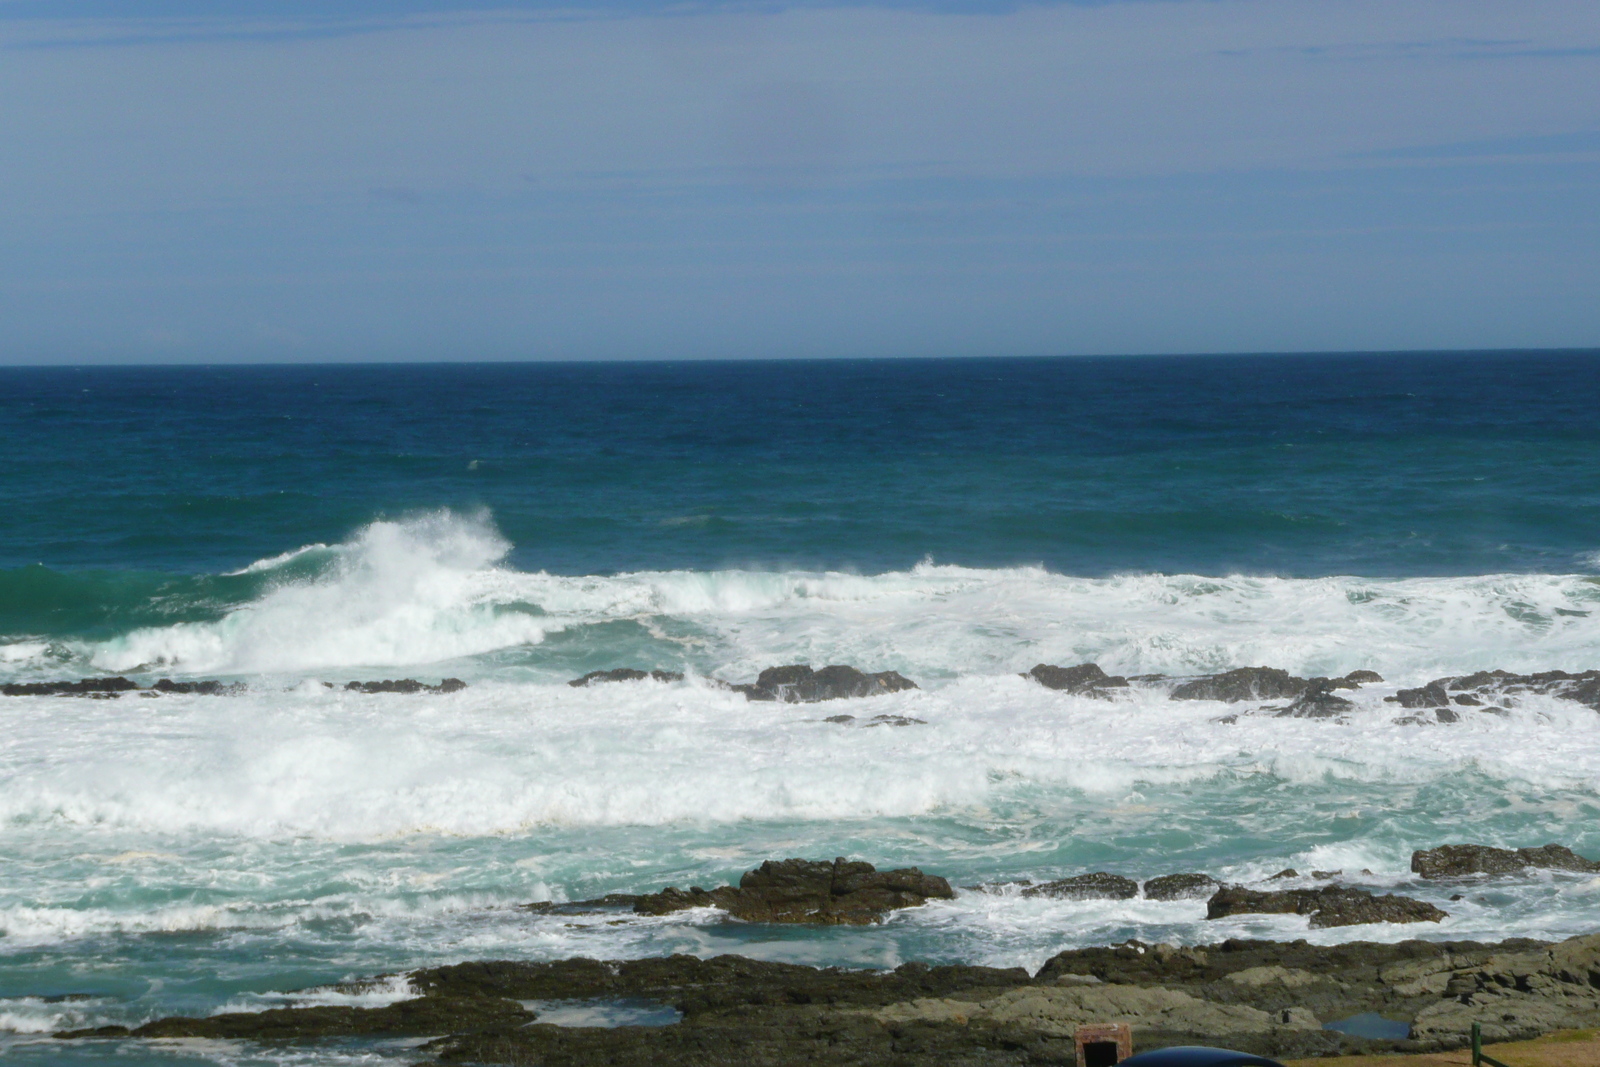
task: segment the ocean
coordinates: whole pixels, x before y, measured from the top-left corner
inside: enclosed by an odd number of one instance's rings
[[[1544,872],[1456,893],[1410,874],[1411,851],[1465,840],[1510,847],[1558,842],[1600,857],[1600,714],[1575,702],[1532,694],[1507,711],[1421,727],[1385,696],[1448,674],[1600,668],[1600,352],[1452,354],[690,363],[0,368],[0,682],[222,680],[224,695],[0,696],[0,1057],[23,1064],[406,1064],[421,1058],[411,1041],[266,1048],[225,1043],[52,1042],[51,1030],[304,1003],[384,1003],[406,996],[406,969],[463,960],[735,953],[805,963],[887,968],[909,960],[1035,967],[1063,948],[1123,941],[1558,937],[1600,929],[1600,878]],[[728,882],[767,858],[856,858],[948,876],[959,894],[868,927],[764,927],[693,911],[652,918],[539,914],[517,905]],[[1314,929],[1294,914],[1205,919],[1205,900],[1058,900],[1023,896],[1017,884],[1104,870],[1138,879],[1190,870],[1253,885],[1284,868],[1335,871],[1445,907],[1442,924]],[[1378,671],[1339,719],[1279,718],[1141,683],[1107,701],[1050,690],[1020,675],[1035,665],[1094,662],[1113,674],[1188,676],[1265,665],[1306,677]],[[901,671],[917,690],[821,705],[761,703],[719,686],[792,662]],[[618,666],[684,672],[684,680],[569,687],[570,678]],[[359,693],[349,680],[465,681],[451,693]],[[378,973],[398,976],[363,992],[325,987]],[[872,727],[878,713],[919,721]]]

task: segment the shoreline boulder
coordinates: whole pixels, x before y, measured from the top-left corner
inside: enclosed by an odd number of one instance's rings
[[[1127,688],[1130,682],[1125,677],[1107,675],[1096,663],[1086,663],[1071,667],[1063,667],[1040,663],[1021,676],[1035,681],[1046,688],[1101,699],[1111,699],[1111,694],[1105,691],[1114,688]]]
[[[1308,680],[1291,675],[1285,670],[1266,667],[1245,667],[1189,681],[1175,687],[1168,696],[1174,700],[1212,700],[1234,703],[1250,700],[1267,700],[1298,697],[1308,688]]]
[[[1131,899],[1139,894],[1139,884],[1132,879],[1106,872],[1094,872],[1086,874],[1029,886],[1022,890],[1022,896],[1074,900],[1101,899]]]
[[[1221,883],[1211,876],[1197,873],[1186,873],[1163,876],[1147,880],[1143,885],[1143,894],[1146,899],[1164,901],[1188,899],[1209,898],[1221,887]]]
[[[638,897],[633,909],[639,915],[663,915],[695,907],[719,907],[735,918],[750,922],[861,925],[882,921],[889,911],[920,906],[931,899],[953,899],[954,893],[945,879],[911,868],[879,872],[872,864],[839,858],[831,862],[799,859],[768,861],[743,875],[738,886],[723,886],[709,891],[695,886],[684,892],[674,887]]]
[[[830,665],[816,671],[807,665],[789,665],[764,669],[754,683],[729,686],[734,690],[741,692],[751,701],[771,701],[785,703],[811,703],[831,700],[870,697],[919,688],[916,683],[892,670],[868,674],[846,665]]]
[[[1505,849],[1475,844],[1443,845],[1434,849],[1414,851],[1411,861],[1411,870],[1422,878],[1431,880],[1457,878],[1475,875],[1493,875],[1517,873],[1529,868],[1564,870],[1585,873],[1600,873],[1600,862],[1588,860],[1565,846],[1550,844],[1536,848]]]
[[[1447,913],[1426,902],[1392,894],[1377,896],[1366,890],[1334,886],[1315,889],[1260,891],[1238,886],[1225,886],[1208,900],[1207,919],[1212,920],[1240,914],[1293,914],[1309,916],[1311,928],[1325,928],[1383,922],[1388,923],[1438,922],[1447,917]]]

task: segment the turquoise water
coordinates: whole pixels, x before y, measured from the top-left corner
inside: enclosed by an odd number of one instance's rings
[[[1192,942],[1235,936],[1402,939],[1416,927],[1308,931],[1299,916],[1204,920],[1204,902],[1034,900],[995,885],[1106,869],[1139,878],[1194,869],[1250,883],[1291,865],[1432,899],[1452,914],[1426,937],[1564,936],[1600,926],[1600,879],[1542,874],[1454,893],[1411,880],[1410,850],[1459,840],[1600,850],[1600,714],[1550,697],[1420,730],[1382,696],[1446,673],[1600,667],[1600,359],[1593,354],[746,364],[0,370],[0,679],[215,677],[243,684],[232,696],[0,698],[0,1051],[25,1063],[354,1063],[417,1059],[404,1043],[278,1049],[49,1043],[50,1029],[350,997],[294,991],[456,959],[736,952],[805,962],[889,966],[912,959],[1036,966],[1061,948],[1130,938]],[[658,919],[537,915],[516,904],[730,880],[764,858],[795,855],[920,865],[973,890],[867,930],[771,930],[690,913]],[[1307,675],[1379,670],[1346,722],[1218,717],[1233,709],[1138,688],[1111,704],[1047,691],[1017,676],[1035,663],[1092,660],[1115,672],[1187,674],[1265,663]],[[923,687],[844,710],[923,719],[904,729],[820,722],[840,709],[753,704],[710,685],[790,661],[901,670]],[[321,683],[405,676],[470,683],[451,695],[362,695]],[[568,677],[620,665],[689,671],[686,682],[570,689]],[[406,995],[400,977],[356,998],[369,1004]]]

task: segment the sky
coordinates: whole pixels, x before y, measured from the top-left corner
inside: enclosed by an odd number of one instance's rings
[[[1600,5],[1591,0],[1215,0],[774,2],[369,0],[0,0],[0,363],[34,363],[959,356],[1600,346]]]

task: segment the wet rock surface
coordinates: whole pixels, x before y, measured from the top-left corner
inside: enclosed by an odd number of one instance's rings
[[[1432,880],[1518,873],[1530,868],[1572,871],[1586,873],[1600,873],[1600,863],[1581,856],[1564,846],[1551,844],[1535,848],[1506,849],[1474,844],[1460,844],[1413,852],[1410,869],[1423,878]]]
[[[1143,894],[1146,899],[1162,901],[1209,898],[1220,888],[1220,883],[1212,876],[1196,873],[1186,873],[1163,876],[1147,880],[1143,885]]]
[[[1434,680],[1420,687],[1399,690],[1394,696],[1384,699],[1407,708],[1444,708],[1451,705],[1502,710],[1516,705],[1519,697],[1530,695],[1547,695],[1573,701],[1600,712],[1600,669],[1574,673],[1558,670],[1519,675],[1500,669]]]
[[[684,677],[683,673],[658,670],[647,670],[632,668],[615,668],[617,669],[592,671],[567,683],[570,687],[586,687],[596,684],[611,682],[650,680],[665,683],[681,681]]]
[[[388,680],[359,682],[354,680],[345,684],[344,690],[368,694],[390,693],[399,694],[438,693],[452,693],[466,688],[466,683],[457,678],[447,678],[437,685],[431,685],[412,679]]]
[[[918,867],[878,872],[872,864],[840,858],[831,862],[796,859],[766,862],[742,876],[738,887],[725,886],[710,890],[692,886],[687,892],[670,886],[658,893],[639,896],[632,909],[640,915],[661,915],[696,907],[718,907],[734,918],[751,922],[863,925],[881,920],[892,910],[921,906],[931,899],[953,899],[954,893],[944,878],[924,874]]]
[[[1041,897],[1076,900],[1093,899],[1130,899],[1139,895],[1139,883],[1129,878],[1105,872],[1095,872],[1026,887],[1021,894],[1026,897]]]
[[[1353,702],[1334,693],[1334,688],[1355,688],[1343,679],[1316,678],[1309,681],[1301,694],[1291,703],[1275,713],[1277,717],[1312,718],[1319,719],[1340,717],[1355,706]]]
[[[0,686],[0,694],[7,696],[83,696],[112,695],[141,689],[136,683],[124,677],[106,677],[67,681],[20,683],[10,683]]]
[[[1126,677],[1107,675],[1096,663],[1086,663],[1071,667],[1063,667],[1040,663],[1023,675],[1050,689],[1103,699],[1111,699],[1110,689],[1128,688],[1129,682]]]
[[[1377,896],[1366,890],[1339,886],[1329,886],[1320,888],[1261,891],[1238,886],[1225,886],[1208,900],[1207,919],[1216,919],[1239,914],[1293,914],[1309,916],[1311,928],[1324,928],[1375,923],[1440,922],[1448,914],[1427,902],[1392,894]]]
[[[728,956],[705,959],[683,956],[627,961],[477,962],[420,970],[408,976],[418,997],[382,1008],[302,1008],[159,1020],[135,1029],[116,1027],[61,1033],[57,1037],[199,1037],[277,1042],[358,1036],[422,1036],[436,1038],[421,1048],[433,1063],[615,1065],[736,1063],[762,1065],[1071,1065],[1073,1029],[1085,1022],[1126,1022],[1133,1027],[1136,1051],[1182,1044],[1220,1045],[1279,1058],[1340,1053],[1444,1050],[1464,1047],[1475,1020],[1493,1042],[1600,1024],[1600,934],[1562,941],[1348,943],[1334,946],[1242,940],[1188,948],[1135,942],[1060,952],[1031,977],[1025,970],[909,963],[887,972],[814,968]],[[518,1002],[535,1000],[596,1001],[624,998],[671,1006],[683,1015],[677,1025],[571,1028],[543,1025]],[[1324,1029],[1324,1023],[1374,1012],[1407,1025],[1410,1037],[1369,1039]]]
[[[1290,675],[1287,671],[1268,667],[1245,667],[1183,683],[1175,687],[1169,695],[1173,700],[1213,700],[1234,703],[1252,700],[1268,700],[1297,697],[1307,689],[1308,680]]]
[[[753,701],[774,701],[788,703],[809,703],[840,699],[869,697],[918,688],[917,684],[894,671],[886,671],[869,674],[847,665],[830,665],[816,671],[805,664],[769,668],[762,671],[755,682],[729,686]]]

